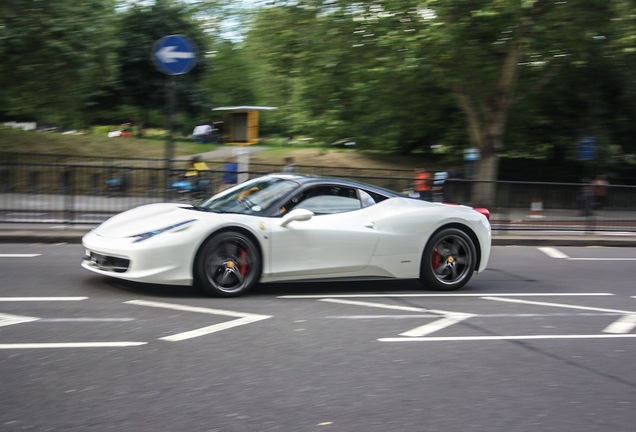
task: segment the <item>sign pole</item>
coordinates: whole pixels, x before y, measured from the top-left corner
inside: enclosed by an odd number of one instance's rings
[[[174,114],[176,103],[176,75],[184,74],[188,72],[195,66],[197,58],[197,50],[195,44],[189,39],[182,35],[168,35],[156,42],[153,48],[152,59],[156,67],[162,72],[168,76],[165,81],[166,99],[166,105],[168,128],[165,150],[165,194],[168,198],[171,182],[170,180],[172,168],[172,162],[174,158],[174,141],[173,137],[174,121]]]
[[[174,75],[166,76],[167,114],[168,132],[165,147],[165,189],[167,198],[169,194],[170,182],[172,170],[172,161],[174,158],[174,139],[173,135],[174,131],[174,114],[176,102],[176,76]]]

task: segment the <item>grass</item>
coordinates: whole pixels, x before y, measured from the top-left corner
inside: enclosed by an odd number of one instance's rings
[[[0,152],[37,154],[92,156],[122,158],[141,158],[164,159],[166,143],[164,139],[158,137],[139,139],[131,137],[121,138],[111,138],[95,134],[65,134],[53,132],[31,132],[0,127]],[[402,156],[382,153],[366,152],[353,149],[339,149],[310,145],[270,143],[266,141],[261,145],[267,149],[250,157],[254,163],[282,165],[285,157],[290,156],[294,157],[297,165],[369,169],[413,170],[424,165],[422,159],[411,156]],[[176,157],[209,152],[222,147],[218,145],[199,144],[183,140],[175,140],[174,151]]]

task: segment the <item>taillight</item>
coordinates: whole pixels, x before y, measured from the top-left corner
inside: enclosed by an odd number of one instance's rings
[[[488,219],[486,220],[490,220],[490,213],[488,209],[484,208],[474,208],[474,210],[483,215]]]

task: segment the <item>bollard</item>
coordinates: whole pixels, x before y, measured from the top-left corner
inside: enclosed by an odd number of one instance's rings
[[[530,209],[530,217],[533,218],[542,218],[544,217],[542,213],[543,211],[543,201],[539,198],[533,198],[531,202]]]

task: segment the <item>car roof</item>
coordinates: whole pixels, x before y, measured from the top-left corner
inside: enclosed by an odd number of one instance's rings
[[[314,175],[294,173],[273,173],[268,176],[293,180],[303,186],[327,184],[333,184],[372,191],[379,194],[391,197],[401,197],[402,195],[394,191],[365,183],[333,177],[326,177]]]

